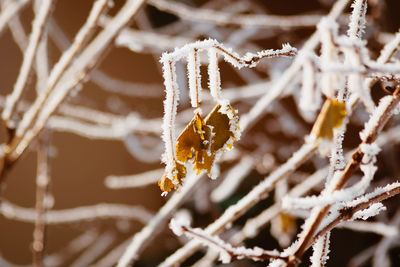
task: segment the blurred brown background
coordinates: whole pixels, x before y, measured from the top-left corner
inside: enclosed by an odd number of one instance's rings
[[[148,164],[139,162],[132,157],[122,142],[97,140],[90,140],[73,134],[53,132],[51,136],[52,151],[51,166],[51,181],[50,192],[55,198],[54,210],[101,203],[121,203],[141,205],[154,212],[167,200],[161,197],[159,188],[155,185],[140,189],[110,190],[104,186],[104,178],[111,174],[121,175],[138,173],[164,166],[160,163]],[[98,67],[111,76],[126,80],[159,85],[159,99],[147,99],[113,95],[100,89],[92,82],[85,83],[79,94],[68,99],[70,103],[83,105],[99,110],[127,115],[131,112],[137,112],[147,118],[162,117],[164,92],[158,59],[159,55],[142,54],[134,53],[125,48],[113,47]],[[35,186],[36,156],[34,152],[27,151],[14,167],[7,177],[3,198],[24,207],[34,207],[35,199]],[[11,262],[24,265],[31,263],[32,224],[6,219],[0,215],[0,254]],[[67,242],[89,229],[113,230],[115,226],[114,220],[102,220],[52,226],[48,226],[46,255],[63,249]],[[5,30],[0,39],[0,79],[1,83],[0,92],[4,96],[12,90],[20,66],[22,54],[14,42],[9,31]],[[94,1],[70,0],[57,0],[53,16],[70,40],[85,21]],[[331,1],[268,0],[256,2],[275,14],[295,14],[317,10],[328,12]],[[164,229],[164,233],[145,252],[137,266],[152,266],[154,261],[159,261],[177,248],[178,244],[169,229]],[[376,241],[377,236],[364,234],[354,239],[347,239],[344,247],[335,247],[335,238],[346,238],[346,232],[342,231],[333,237],[332,244],[336,252],[347,258],[366,242]],[[395,32],[400,26],[400,0],[386,0],[387,9],[383,18],[381,28],[389,32]],[[263,48],[278,48],[281,42],[290,41],[295,47],[300,44],[295,42],[312,33],[314,29],[282,31],[281,40],[265,39],[258,42]],[[172,15],[164,13],[146,5],[143,10],[155,27],[164,25],[177,19]],[[120,242],[142,228],[142,224],[135,222],[123,222],[129,227],[123,231],[117,230]],[[21,18],[27,33],[29,33],[33,14],[29,4]],[[53,65],[61,54],[50,37],[49,48],[51,58]],[[229,83],[242,82],[236,77],[225,75],[222,80]],[[341,260],[332,256],[328,266],[341,266]],[[109,14],[115,14],[123,1],[116,1]],[[28,86],[26,100],[33,100],[33,86]],[[193,6],[199,6],[207,1],[188,1],[181,1]],[[0,137],[3,141],[5,137],[3,129]],[[118,103],[116,108],[109,103]],[[34,84],[34,76],[29,83]],[[326,7],[320,2],[327,2]],[[134,22],[131,27],[138,27]]]

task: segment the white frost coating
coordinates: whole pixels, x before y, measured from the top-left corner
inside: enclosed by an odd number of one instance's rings
[[[241,67],[247,66],[248,67],[252,68],[256,66],[258,62],[257,59],[260,59],[266,57],[272,57],[281,56],[285,54],[292,55],[296,53],[298,49],[291,47],[288,43],[282,45],[282,49],[278,50],[268,49],[270,50],[265,50],[261,51],[256,54],[248,52],[242,59],[240,63]],[[251,63],[246,63],[249,62]]]
[[[189,89],[192,107],[197,108],[199,108],[199,104],[201,101],[200,97],[201,95],[201,83],[200,64],[200,60],[198,54],[198,50],[196,49],[192,49],[194,50],[190,51],[187,57],[187,69],[189,85]]]
[[[167,177],[172,180],[173,175],[172,172],[175,166],[176,153],[175,148],[176,144],[175,127],[175,120],[177,109],[179,94],[178,86],[175,75],[175,62],[167,60],[167,54],[163,54],[161,61],[163,67],[164,85],[166,89],[166,98],[164,102],[164,115],[162,129],[163,127],[163,133],[162,137],[165,144],[165,153],[163,156],[163,160],[166,166]]]
[[[400,234],[400,229],[393,225],[387,225],[387,223],[379,222],[372,222],[368,221],[366,222],[358,220],[356,221],[345,221],[339,224],[337,227],[343,227],[350,230],[359,232],[363,232],[374,233],[380,235],[384,237],[392,237],[396,236]]]
[[[328,215],[326,215],[320,224],[317,231],[316,230],[317,233],[326,227],[336,219],[340,216],[340,214],[338,210],[343,207],[343,206],[339,204],[337,205],[333,205],[330,209]],[[310,224],[309,225],[313,223],[312,219],[311,221],[310,219],[312,215],[316,215],[318,214],[318,210],[314,210],[311,212],[311,216],[307,219],[305,224],[301,227],[304,229],[308,229],[310,228],[305,228],[306,223]]]
[[[260,260],[256,257],[259,257],[263,255],[265,251],[259,247],[255,247],[251,249],[243,247],[234,247],[230,244],[224,241],[217,236],[213,235],[210,235],[203,230],[199,228],[191,228],[186,221],[172,219],[169,226],[175,234],[179,236],[183,234],[191,238],[198,240],[205,245],[215,249],[220,253],[220,260],[224,263],[230,263],[233,256],[239,259],[247,258],[251,258],[254,260]],[[274,250],[275,251],[268,251],[268,255],[279,256],[279,252]]]
[[[334,142],[333,140],[334,145],[332,151],[331,151],[329,172],[328,176],[326,180],[325,187],[327,187],[330,182],[336,171],[342,170],[345,168],[346,164],[344,159],[343,150],[342,143],[343,145],[344,135],[344,131],[345,133],[347,122],[346,124],[347,119],[342,124],[340,128],[336,130],[334,130]]]
[[[283,267],[287,266],[287,263],[285,261],[278,259],[276,260],[274,260],[269,263],[268,267]]]
[[[350,18],[349,29],[347,33],[350,38],[361,38],[362,34],[364,31],[366,22],[365,18],[367,10],[367,1],[365,0],[355,0],[352,5],[353,10]]]
[[[394,35],[396,36],[388,43],[387,43],[381,51],[381,53],[378,59],[377,58],[377,63],[385,63],[392,55],[394,51],[396,51],[399,45],[400,41],[400,32],[398,32]]]
[[[181,220],[177,221],[176,219],[172,218],[169,224],[169,228],[172,230],[175,235],[180,236],[184,233],[183,230],[182,226],[186,226],[187,227],[189,226],[189,222]]]
[[[241,134],[241,132],[239,128],[239,118],[236,113],[238,112],[236,111],[234,112],[231,108],[228,100],[222,100],[218,103],[222,106],[221,107],[218,111],[219,112],[226,115],[229,119],[229,123],[230,127],[229,131],[233,133],[236,140],[240,140]],[[234,140],[230,140],[226,143],[228,144],[232,144]],[[223,149],[228,149],[224,147]]]
[[[1,115],[4,121],[8,121],[11,117],[18,101],[21,97],[24,89],[27,83],[30,71],[32,67],[33,61],[37,51],[40,39],[42,37],[45,23],[50,14],[53,1],[51,0],[43,0],[41,2],[39,10],[34,19],[32,25],[32,31],[29,37],[29,42],[23,57],[22,65],[19,72],[17,79],[12,92],[7,97],[5,106]]]
[[[400,182],[394,182],[394,183],[387,185],[383,187],[379,187],[377,188],[372,192],[359,197],[356,199],[352,201],[345,203],[345,206],[350,207],[354,207],[362,203],[367,202],[371,199],[375,197],[384,193],[386,193],[399,187],[400,187]]]
[[[143,187],[148,185],[157,183],[158,179],[163,175],[165,169],[157,169],[137,174],[122,176],[111,175],[106,177],[104,182],[106,187],[110,189],[117,189],[130,188]]]
[[[375,106],[375,105],[370,94],[370,88],[364,84],[364,78],[358,73],[353,73],[348,75],[348,85],[349,91],[359,96],[362,101],[367,109],[368,112],[372,112]],[[354,48],[345,48],[344,51],[346,59],[344,63],[349,64],[355,68],[359,68],[363,72],[364,68],[360,53]]]
[[[320,108],[322,102],[321,93],[319,89],[316,84],[316,79],[315,75],[316,71],[313,63],[310,58],[310,60],[304,60],[303,67],[303,81],[301,94],[300,101],[300,108],[305,111],[310,111],[314,112]]]
[[[329,255],[330,249],[329,251],[330,239],[330,233],[329,231],[326,235],[319,237],[313,246],[313,251],[314,251],[311,257],[310,258],[312,264],[311,267],[321,267],[325,266],[326,263],[329,258],[328,253]]]
[[[352,217],[353,220],[360,219],[365,220],[378,214],[382,211],[386,210],[386,207],[381,203],[374,203],[366,209],[361,210],[356,212]]]
[[[285,196],[282,201],[282,207],[286,209],[298,209],[296,208],[306,209],[315,207],[319,206],[323,206],[332,205],[338,203],[352,200],[364,193],[366,189],[370,184],[377,169],[377,167],[371,164],[367,165],[361,165],[361,169],[364,173],[363,178],[359,182],[352,186],[348,188],[337,190],[329,194],[325,192],[318,196],[313,196],[301,198],[292,198],[288,196]],[[339,171],[335,173],[335,177],[341,177],[341,172]]]
[[[180,48],[175,48],[174,52],[169,53],[165,53],[161,56],[165,59],[164,60],[176,62],[186,57],[189,53],[195,49],[197,49],[200,53],[200,51],[207,50],[212,47],[219,45],[219,44],[216,40],[212,39],[207,39],[207,40],[192,42],[194,43],[187,44]]]
[[[381,150],[376,143],[377,142],[375,142],[370,144],[364,143],[363,142],[360,146],[361,151],[364,153],[362,160],[363,165],[364,164],[375,163],[376,161],[376,156]]]
[[[218,50],[215,48],[210,48],[208,51],[209,64],[208,67],[209,85],[211,96],[213,97],[215,101],[219,102],[220,101],[221,93],[221,85],[220,74],[218,64]]]
[[[326,64],[328,65],[334,61],[337,53],[336,48],[333,41],[337,39],[338,25],[333,19],[325,18],[318,24],[318,32],[320,36],[321,44],[321,62],[324,66]],[[321,84],[322,92],[329,97],[333,97],[334,93],[333,83],[334,81],[334,74],[330,73],[323,73],[321,79]]]
[[[382,116],[385,111],[390,105],[391,104],[393,99],[392,96],[385,96],[380,100],[379,104],[375,109],[367,123],[365,125],[364,129],[360,132],[360,136],[361,140],[365,140],[371,132],[373,132],[375,128],[379,126],[379,120]]]

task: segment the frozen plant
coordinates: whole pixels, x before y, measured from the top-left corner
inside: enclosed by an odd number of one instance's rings
[[[216,163],[220,157],[222,152],[232,148],[233,142],[240,139],[239,117],[236,110],[230,105],[229,100],[222,97],[221,90],[220,73],[218,65],[218,55],[222,55],[224,59],[238,69],[245,67],[255,67],[260,59],[281,56],[292,56],[296,55],[296,49],[287,44],[280,50],[264,50],[256,54],[248,53],[242,57],[230,49],[226,48],[215,40],[211,40],[199,41],[175,49],[172,53],[164,53],[160,60],[163,65],[163,72],[166,97],[164,104],[163,135],[165,146],[165,153],[162,158],[166,166],[166,170],[159,182],[160,190],[167,192],[181,184],[186,175],[189,165],[188,160],[193,158],[193,169],[197,171],[197,176],[204,169],[211,178],[215,179],[219,172]],[[175,141],[175,120],[179,98],[179,92],[176,74],[176,62],[187,57],[187,70],[191,103],[195,113],[194,117]],[[216,104],[214,108],[203,120],[200,106],[201,98],[200,52],[206,51],[208,56],[208,70],[210,93]]]
[[[400,211],[398,201],[400,191],[398,157],[400,146],[400,79],[398,1],[378,0],[258,1],[96,0],[88,1],[48,0],[0,0],[1,107],[0,154],[0,266],[214,266],[224,264],[247,266],[398,266]]]

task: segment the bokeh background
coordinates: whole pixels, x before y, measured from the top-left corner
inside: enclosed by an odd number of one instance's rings
[[[111,190],[105,187],[104,180],[109,174],[120,175],[133,174],[164,167],[160,162],[148,163],[137,160],[122,141],[93,140],[73,134],[54,131],[50,133],[51,145],[51,180],[50,191],[54,198],[53,210],[64,209],[101,203],[121,203],[142,206],[154,213],[169,199],[160,196],[160,191],[156,184],[138,189]],[[113,46],[107,53],[97,68],[111,76],[122,80],[151,85],[156,97],[132,97],[106,91],[89,79],[80,90],[69,97],[68,103],[124,116],[134,112],[145,118],[160,118],[163,114],[164,89],[159,58],[162,52],[134,52],[125,47]],[[93,229],[102,233],[110,233],[116,238],[107,251],[138,231],[144,226],[139,222],[124,220],[103,219],[69,224],[52,225],[47,228],[46,240],[46,255],[63,252],[69,242],[78,236]],[[36,155],[34,143],[31,151],[26,151],[7,176],[2,197],[13,203],[25,207],[34,207],[35,198]],[[29,265],[32,260],[31,248],[33,225],[0,216],[0,255],[8,261],[18,265]],[[378,241],[380,237],[374,234],[356,233],[346,230],[335,230],[332,235],[330,260],[327,266],[344,266],[352,256],[370,244]],[[94,1],[86,0],[57,0],[52,16],[70,42],[85,21]],[[22,54],[7,28],[0,37],[0,92],[3,97],[11,92],[20,68]],[[261,1],[251,0],[261,13],[288,15],[308,13],[326,14],[334,1],[326,0],[282,0],[278,1],[270,0]],[[373,26],[367,28],[367,36],[371,51],[377,53],[382,46],[375,38],[377,32],[395,33],[400,27],[400,0],[385,0],[378,4],[383,9],[376,15],[373,9],[368,11],[368,15],[375,16]],[[266,38],[253,38],[235,48],[238,52],[253,51],[259,49],[280,48],[282,42],[289,42],[297,48],[314,31],[315,27],[295,29],[276,29],[274,35],[265,34]],[[220,203],[212,210],[201,212],[192,199],[183,206],[193,212],[195,226],[204,227],[223,210],[242,196],[264,176],[263,170],[255,168],[247,177],[238,191],[225,203]],[[178,248],[180,244],[168,227],[164,227],[161,232],[141,256],[136,266],[153,266]],[[236,145],[242,150],[249,153],[257,147],[257,136],[267,136],[274,144],[296,143],[300,144],[300,140],[295,137],[266,129],[266,125],[277,121],[273,115],[268,115]],[[181,20],[174,15],[161,11],[150,5],[144,5],[130,26],[135,29],[144,29],[156,33]],[[196,23],[188,23],[175,35],[195,39],[201,39],[218,36],[224,38],[218,40],[230,46],[228,35],[239,27],[227,25],[215,27],[215,31],[221,31],[219,35],[212,31],[200,35],[190,30]],[[222,75],[223,87],[234,87],[248,83],[226,64],[222,64]],[[254,239],[247,242],[248,246],[255,245],[270,249],[280,247],[269,233],[269,225]],[[241,1],[218,0],[218,4],[211,1],[186,1],[181,2],[193,7],[212,5],[219,7],[237,4]],[[25,31],[29,34],[33,17],[32,5],[28,5],[20,15]],[[293,107],[293,100],[288,96],[282,100],[283,106],[304,125],[305,133],[312,125],[302,120]],[[48,45],[50,64],[54,64],[60,56],[60,49],[50,36]],[[246,218],[274,202],[270,196],[238,221],[238,225],[243,224]],[[32,101],[35,96],[34,90],[35,76],[31,75],[30,81],[26,89],[25,100]],[[354,140],[346,139],[346,146],[351,147],[357,144],[359,125],[354,125]],[[254,101],[244,101],[236,104],[240,112],[248,111]],[[107,15],[114,15],[125,1],[115,0]],[[391,252],[394,266],[400,266],[400,247]],[[386,163],[386,174],[400,173],[396,164]],[[269,79],[263,70],[269,66],[261,64],[255,71],[260,78]],[[288,153],[271,153],[277,162],[283,162]],[[399,149],[397,145],[392,148],[393,162],[399,162]],[[239,261],[234,266],[258,266],[255,262]],[[184,98],[179,109],[189,109],[189,101]],[[160,136],[152,136],[149,142],[161,142]],[[203,254],[198,253],[184,265],[188,265]],[[71,264],[79,253],[66,261],[64,266]],[[303,172],[313,171],[314,166],[305,166]],[[219,181],[206,180],[213,188]],[[5,134],[3,125],[0,140],[5,141]],[[221,166],[223,170],[234,164],[229,162]],[[375,98],[379,98],[383,93],[377,92]]]

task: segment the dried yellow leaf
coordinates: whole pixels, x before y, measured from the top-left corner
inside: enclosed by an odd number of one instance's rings
[[[335,100],[327,99],[324,104],[311,132],[318,138],[322,138],[330,140],[334,139],[333,138],[333,130],[341,126],[343,119],[347,116],[345,103]]]
[[[232,107],[228,105],[224,111],[222,105],[217,105],[207,116],[204,121],[206,125],[204,133],[205,138],[208,142],[207,143],[206,149],[198,152],[196,156],[195,165],[194,169],[198,171],[198,174],[201,170],[205,170],[211,176],[211,169],[214,164],[215,158],[218,152],[226,146],[228,149],[232,148],[232,144],[235,139],[235,132],[238,128],[238,117]],[[234,128],[232,130],[232,123]],[[230,119],[229,114],[231,117]]]
[[[173,179],[177,182],[175,183],[171,179],[167,177],[166,171],[158,182],[158,185],[162,191],[167,192],[168,192],[172,189],[175,188],[175,184],[180,186],[182,183],[182,179],[186,177],[186,169],[184,165],[177,162],[175,162],[175,167],[173,171]]]
[[[166,171],[158,182],[158,185],[163,192],[168,192],[172,189],[174,188],[174,183],[173,185],[172,180],[167,177],[167,174]]]
[[[185,163],[188,159],[193,157],[193,152],[199,151],[203,149],[204,132],[203,131],[204,126],[204,122],[198,113],[195,116],[186,127],[182,132],[177,139],[176,149],[176,153],[178,161]]]
[[[158,183],[161,190],[167,192],[181,184],[184,177],[186,177],[186,169],[184,165],[188,160],[193,158],[194,170],[197,170],[197,175],[204,169],[210,177],[212,169],[217,155],[221,151],[232,148],[232,142],[238,138],[234,137],[238,134],[238,116],[230,105],[221,106],[217,104],[212,111],[207,116],[204,121],[198,112],[184,129],[177,139],[176,148],[176,156],[175,167],[172,173],[174,177],[172,179],[168,177],[166,173],[162,176]]]

